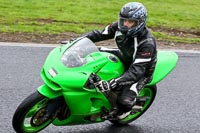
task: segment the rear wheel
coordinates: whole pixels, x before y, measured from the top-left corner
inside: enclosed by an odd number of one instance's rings
[[[139,112],[138,112],[131,114],[125,118],[121,120],[111,120],[110,122],[117,125],[125,125],[135,120],[141,116],[141,115],[145,113],[146,110],[150,107],[154,100],[156,95],[157,89],[156,85],[152,86],[143,88],[139,95],[140,96],[144,97],[148,97],[148,99],[144,102],[142,104],[142,110]]]
[[[43,129],[49,125],[49,124],[54,120],[49,117],[47,117],[45,116],[47,112],[46,109],[47,104],[49,100],[49,99],[43,96],[37,92],[35,92],[26,98],[19,106],[15,112],[12,122],[13,127],[17,133],[32,133],[37,132]]]

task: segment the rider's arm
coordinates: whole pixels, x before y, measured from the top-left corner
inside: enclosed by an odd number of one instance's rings
[[[107,26],[102,30],[101,31],[97,30],[94,30],[86,34],[85,36],[90,39],[94,42],[96,42],[110,39],[114,38],[115,32],[116,31],[118,27],[118,23],[116,22],[114,23],[113,23]]]
[[[154,46],[150,43],[151,44],[146,43],[145,45],[139,47],[135,57],[135,58],[128,69],[125,71],[123,75],[116,79],[117,83],[120,85],[128,85],[138,81],[145,76],[147,69],[150,66],[154,64],[151,64],[156,62],[154,61],[156,57],[155,56],[156,50]]]

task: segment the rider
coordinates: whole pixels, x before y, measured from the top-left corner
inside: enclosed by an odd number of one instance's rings
[[[152,79],[152,75],[154,71],[157,59],[156,41],[146,26],[147,12],[146,8],[142,3],[136,2],[131,2],[124,5],[119,12],[119,16],[118,21],[111,24],[106,27],[102,31],[94,30],[86,34],[86,37],[90,39],[94,42],[96,42],[114,38],[119,49],[113,49],[105,50],[104,48],[100,48],[101,51],[111,52],[119,57],[124,64],[126,69],[122,76],[112,80],[108,81],[103,80],[99,82],[99,88],[104,90],[108,88],[114,90],[117,88],[121,88],[117,99],[117,103],[120,110],[117,115],[118,119],[122,119],[129,115],[139,93],[145,84],[149,83]]]

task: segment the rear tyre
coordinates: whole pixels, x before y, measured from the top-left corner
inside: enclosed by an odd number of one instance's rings
[[[35,92],[29,96],[20,104],[15,112],[12,120],[12,124],[14,129],[17,133],[34,133],[40,131],[49,125],[49,124],[54,120],[49,117],[45,117],[46,111],[46,107],[49,100],[49,99],[43,96],[37,92]]]
[[[131,114],[125,118],[121,120],[111,120],[109,121],[115,125],[125,125],[132,122],[138,118],[143,114],[144,114],[146,110],[150,107],[154,100],[157,92],[157,88],[155,84],[154,86],[150,86],[143,88],[139,95],[140,96],[146,96],[150,98],[146,100],[144,104],[143,102],[143,107],[141,112],[136,112],[138,113]]]

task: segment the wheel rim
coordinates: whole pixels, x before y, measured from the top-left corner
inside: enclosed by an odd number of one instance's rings
[[[149,88],[146,88],[142,89],[142,90],[139,95],[140,96],[148,96],[149,97],[145,102],[145,103],[142,109],[142,112],[138,112],[128,116],[128,117],[125,118],[120,121],[125,122],[130,120],[134,120],[132,119],[136,118],[143,113],[151,102],[153,97],[153,93],[151,89]]]
[[[42,100],[37,103],[30,109],[29,110],[26,114],[24,118],[22,127],[25,132],[36,132],[42,129],[51,123],[52,121],[51,119],[47,120],[46,120],[43,122],[42,122],[39,124],[37,126],[32,124],[33,123],[32,120],[33,122],[33,117],[35,117],[36,113],[40,113],[40,109],[41,111],[46,105],[48,101],[48,99],[44,99]]]

